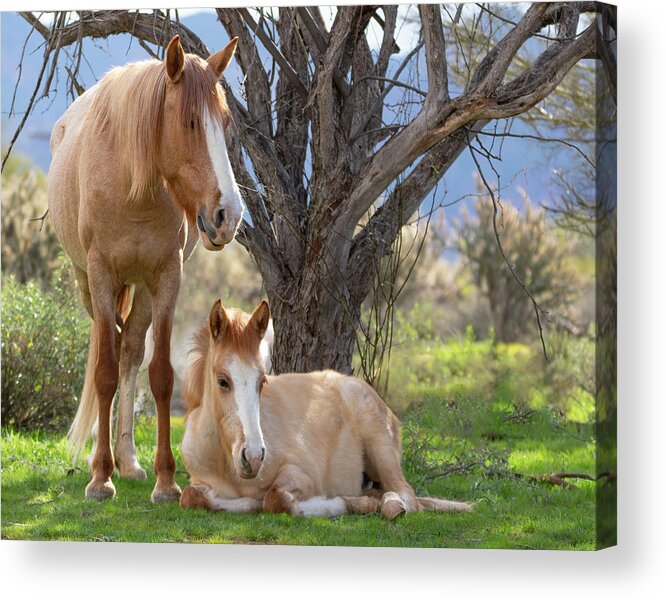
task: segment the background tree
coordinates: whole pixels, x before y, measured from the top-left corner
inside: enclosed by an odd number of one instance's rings
[[[544,210],[537,208],[525,196],[522,212],[505,202],[501,214],[503,249],[518,276],[543,305],[550,307],[550,319],[572,328],[570,321],[571,306],[579,293],[582,283],[570,263],[576,241],[570,236],[564,238],[548,226]],[[532,333],[533,308],[529,298],[504,264],[493,228],[493,205],[488,197],[478,197],[473,202],[474,212],[464,209],[457,230],[456,245],[469,269],[473,282],[485,297],[496,339],[503,342],[513,342]]]
[[[251,217],[240,231],[237,239],[248,249],[261,273],[275,319],[274,365],[277,371],[300,371],[328,367],[349,372],[363,300],[373,285],[379,262],[390,251],[402,225],[412,216],[459,155],[487,123],[523,114],[549,95],[579,60],[595,56],[597,31],[591,2],[532,4],[525,10],[508,7],[478,7],[468,12],[458,7],[454,15],[437,5],[419,5],[420,39],[397,67],[390,60],[396,51],[397,6],[340,6],[329,29],[318,7],[266,9],[217,9],[218,18],[230,36],[239,36],[238,58],[245,80],[240,96],[224,83],[234,120],[232,162]],[[49,91],[63,47],[74,46],[68,69],[70,89],[75,89],[84,39],[128,32],[156,57],[172,35],[179,33],[186,50],[206,57],[210,53],[198,36],[162,11],[82,11],[75,14],[56,13],[49,28],[32,13],[21,13],[45,39],[44,62],[27,113],[41,87]],[[464,85],[449,85],[449,57],[458,56],[459,38],[446,35],[461,23],[465,28],[491,32],[466,56]],[[367,36],[379,27],[382,42],[374,53]],[[389,110],[386,101],[400,90],[399,110]],[[424,74],[413,81],[406,77],[424,65]],[[356,226],[374,205],[372,215],[359,230]]]

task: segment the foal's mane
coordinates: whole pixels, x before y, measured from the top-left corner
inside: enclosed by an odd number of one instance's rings
[[[210,348],[210,332],[208,318],[197,330],[192,337],[192,345],[189,351],[189,363],[187,367],[183,383],[183,396],[187,415],[202,404],[206,377],[206,364]],[[238,354],[251,357],[257,351],[257,342],[251,338],[245,328],[250,318],[248,314],[241,310],[235,309],[227,309],[226,313],[229,318],[229,324],[224,332],[224,345],[230,347]]]
[[[110,136],[119,160],[123,166],[123,174],[129,190],[127,202],[139,202],[147,196],[151,198],[153,189],[158,180],[157,160],[164,121],[164,104],[168,81],[164,62],[157,60],[146,60],[111,69],[100,81],[88,116],[90,133],[96,137],[105,133]],[[199,135],[198,141],[203,143],[203,120],[206,108],[212,117],[226,127],[231,119],[225,95],[214,74],[205,61],[196,55],[186,54],[183,72],[179,81],[173,88],[179,107],[177,126],[183,131],[194,121]]]

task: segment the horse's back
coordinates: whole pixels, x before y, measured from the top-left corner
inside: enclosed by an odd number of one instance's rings
[[[65,250],[77,266],[85,270],[86,258],[80,241],[78,228],[79,208],[79,174],[78,170],[81,154],[87,152],[82,137],[88,112],[96,92],[96,85],[76,99],[55,124],[50,139],[52,158],[48,174],[48,183],[47,192],[51,216],[55,231]]]
[[[73,143],[80,134],[82,127],[91,105],[97,90],[97,86],[93,86],[76,99],[67,109],[63,115],[59,118],[54,126],[50,139],[50,147],[53,156],[55,156],[61,144],[66,137]]]

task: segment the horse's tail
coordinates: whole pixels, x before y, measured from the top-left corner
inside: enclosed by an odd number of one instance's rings
[[[119,295],[117,300],[116,307],[117,313],[123,324],[126,320],[129,315],[131,307],[131,295],[132,285],[124,285]]]
[[[93,321],[91,330],[88,357],[86,366],[84,383],[80,401],[74,420],[68,432],[68,438],[69,444],[75,459],[78,458],[84,446],[91,434],[93,426],[97,417],[97,402],[94,381],[95,366],[97,361],[97,328]]]
[[[77,412],[68,433],[69,446],[75,459],[79,457],[82,450],[92,433],[93,427],[97,418],[97,398],[95,390],[94,376],[98,353],[97,328],[93,322],[91,328],[88,357],[87,361],[83,388]],[[125,285],[119,294],[116,305],[117,317],[120,321],[119,326],[127,319],[131,306],[131,286]]]

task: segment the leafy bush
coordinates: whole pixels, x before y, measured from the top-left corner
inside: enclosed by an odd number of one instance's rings
[[[22,283],[30,279],[37,279],[43,284],[47,284],[53,271],[58,267],[60,246],[55,234],[50,217],[41,218],[47,212],[46,181],[45,174],[25,159],[12,154],[4,168],[2,175],[2,233],[1,244],[2,268],[5,275],[12,274]]]
[[[571,233],[565,238],[547,223],[545,210],[535,208],[525,196],[522,212],[508,203],[503,204],[497,219],[499,232],[504,250],[515,271],[543,308],[551,313],[555,323],[570,320],[572,309],[581,290],[582,282],[572,262],[576,239]],[[535,326],[534,308],[528,296],[512,275],[501,254],[493,227],[493,205],[490,197],[481,197],[474,200],[473,211],[463,210],[461,220],[457,225],[456,245],[470,271],[473,284],[483,293],[497,340],[507,342],[534,338]]]
[[[3,426],[18,429],[45,429],[61,431],[67,428],[77,408],[77,399],[83,385],[89,337],[89,320],[82,315],[75,281],[67,270],[60,268],[54,272],[49,291],[43,291],[39,283],[32,280],[22,284],[12,275],[3,277],[2,294],[1,345],[2,402],[1,411]]]

